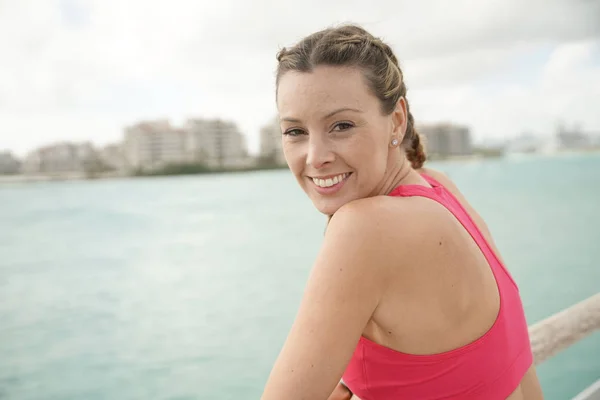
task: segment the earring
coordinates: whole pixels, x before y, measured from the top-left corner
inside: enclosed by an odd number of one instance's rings
[[[391,145],[395,147],[396,146],[398,145],[398,140],[399,139],[395,138],[391,141]]]

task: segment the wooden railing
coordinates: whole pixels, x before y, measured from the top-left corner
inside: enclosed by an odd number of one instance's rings
[[[532,348],[536,365],[540,364],[560,351],[572,345],[590,334],[594,331],[600,329],[600,293],[578,303],[533,325],[529,327],[529,331]]]
[[[600,330],[600,292],[576,304],[529,327],[530,339],[534,356],[535,364],[539,365],[554,355],[581,340],[595,331]],[[600,400],[600,379],[589,387],[579,394],[574,400]],[[599,355],[589,354],[592,358]]]
[[[529,327],[530,338],[535,364],[538,365],[562,350],[572,345],[600,328],[600,292],[580,302]],[[600,380],[572,400],[600,400]],[[358,400],[355,395],[351,400]]]

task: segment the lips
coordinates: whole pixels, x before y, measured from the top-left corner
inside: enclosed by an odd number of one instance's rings
[[[336,193],[341,190],[352,174],[352,172],[347,173],[343,173],[335,175],[331,175],[319,177],[309,177],[312,181],[314,190],[319,194],[324,196],[328,195],[332,195]]]
[[[317,177],[312,178],[313,182],[318,186],[322,188],[328,188],[333,186],[345,180],[350,174],[351,173],[344,173],[342,174],[336,175],[325,179],[321,178],[315,178]]]

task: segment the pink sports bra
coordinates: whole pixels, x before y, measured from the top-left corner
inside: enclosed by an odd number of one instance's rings
[[[470,234],[485,256],[494,274],[500,295],[500,309],[496,320],[491,328],[481,337],[468,345],[446,352],[430,355],[412,355],[393,350],[361,337],[343,377],[344,383],[362,400],[386,400],[411,399],[422,400],[445,399],[466,399],[505,400],[517,387],[533,361],[527,325],[517,285],[495,254],[485,238],[457,199],[433,178],[423,175],[432,187],[417,185],[401,185],[391,192],[389,196],[422,196],[438,202],[451,212]]]

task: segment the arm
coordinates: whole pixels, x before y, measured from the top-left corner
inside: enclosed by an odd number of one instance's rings
[[[385,285],[385,253],[383,246],[385,236],[378,227],[377,218],[363,208],[363,201],[357,201],[361,204],[348,204],[336,212],[328,227],[324,242],[308,281],[306,289],[295,321],[267,382],[262,399],[267,400],[287,399],[292,400],[308,399],[313,400],[327,399],[334,391],[353,353],[359,338],[377,306]]]
[[[341,383],[338,383],[332,394],[329,396],[327,400],[352,400],[353,396],[352,392],[344,385],[340,382]],[[357,397],[354,397],[354,399],[357,399]]]

